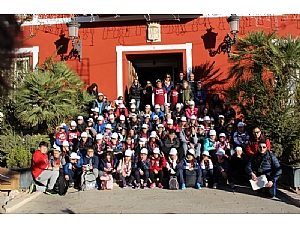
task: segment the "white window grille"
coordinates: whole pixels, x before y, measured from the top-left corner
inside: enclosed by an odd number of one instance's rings
[[[26,73],[30,68],[30,58],[28,57],[24,57],[22,58],[15,58],[14,57],[12,66],[13,74],[13,82],[14,80],[13,86],[16,87],[16,85],[24,80]]]

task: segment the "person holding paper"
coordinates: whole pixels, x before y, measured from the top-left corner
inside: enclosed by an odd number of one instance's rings
[[[245,169],[248,175],[250,175],[253,181],[257,181],[258,179],[261,175],[265,175],[268,181],[262,190],[268,197],[274,197],[276,194],[276,182],[280,176],[282,172],[279,162],[275,155],[268,150],[267,149],[267,144],[266,142],[263,138],[259,143],[258,152],[253,155],[250,159]]]

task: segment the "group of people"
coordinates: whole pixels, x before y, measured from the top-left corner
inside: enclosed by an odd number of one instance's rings
[[[63,175],[70,187],[81,189],[82,175],[88,172],[94,174],[96,181],[95,188],[103,190],[112,188],[109,184],[114,178],[122,188],[130,187],[138,189],[153,188],[161,188],[184,189],[189,186],[198,189],[205,187],[218,188],[220,176],[225,179],[231,188],[235,188],[234,180],[247,181],[251,178],[255,181],[261,175],[267,175],[268,182],[263,191],[272,197],[275,193],[276,183],[281,173],[280,165],[275,155],[270,152],[271,148],[270,141],[264,137],[259,127],[254,128],[252,134],[245,131],[245,123],[236,118],[236,112],[228,102],[222,102],[218,94],[214,94],[211,101],[206,102],[206,92],[200,81],[195,82],[193,73],[189,75],[189,80],[183,80],[184,76],[182,72],[174,84],[170,79],[170,74],[166,74],[165,79],[156,81],[156,86],[151,88],[151,95],[141,99],[147,92],[141,88],[137,79],[134,80],[129,92],[130,100],[127,104],[121,95],[116,100],[109,102],[104,94],[98,91],[97,84],[92,84],[88,89],[91,95],[95,95],[95,101],[91,103],[89,117],[85,119],[81,116],[67,124],[63,123],[56,134],[52,154],[47,155],[47,142],[41,142],[37,151],[33,154],[32,173],[36,182],[31,185],[29,193],[40,188],[48,194],[56,194],[54,187],[59,175]]]

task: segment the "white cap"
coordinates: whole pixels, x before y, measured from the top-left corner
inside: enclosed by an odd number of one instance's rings
[[[244,123],[243,122],[239,122],[237,126],[240,127],[244,127]]]
[[[139,153],[144,154],[148,154],[148,150],[146,148],[142,148],[141,152]]]
[[[203,129],[204,129],[204,126],[203,125],[199,125],[198,128]]]
[[[104,117],[100,115],[101,116],[98,116],[97,120],[104,120]]]
[[[170,103],[165,103],[164,106],[170,106]]]
[[[89,122],[94,122],[93,118],[89,118],[88,121]]]
[[[225,118],[224,115],[219,115],[218,118]]]
[[[106,108],[109,112],[109,110],[113,110],[114,108],[110,106],[109,106]]]
[[[78,116],[77,120],[78,119],[79,120],[83,120],[83,116]]]
[[[203,150],[202,155],[206,156],[210,156],[209,152],[208,151],[204,151]]]
[[[162,124],[158,124],[157,128],[164,128],[164,125]]]
[[[115,118],[114,114],[110,114],[109,117],[109,119],[114,119]]]
[[[150,135],[150,138],[155,138],[157,135],[156,131],[152,131]]]
[[[109,129],[113,129],[112,128],[111,124],[107,124],[106,123],[105,128]]]
[[[225,133],[221,133],[220,132],[219,137],[226,137]]]
[[[198,118],[194,115],[193,115],[189,118],[192,120],[196,120]]]
[[[63,140],[62,146],[69,146],[69,142],[65,140],[64,142]]]
[[[137,115],[138,114],[134,113],[129,114],[132,116],[130,117],[137,117]]]
[[[150,118],[150,116],[151,115],[147,114],[143,117],[148,118]]]
[[[103,139],[103,135],[101,134],[97,134],[96,136],[96,140]]]
[[[94,110],[94,112],[99,112],[101,110],[97,107],[95,107]]]
[[[112,139],[118,139],[118,135],[115,131],[111,136]]]
[[[70,123],[71,126],[75,126],[76,128],[77,124],[75,121],[71,121],[71,125]]]
[[[88,134],[87,136],[87,132],[82,132],[81,134],[81,138],[87,138]]]
[[[157,109],[161,107],[159,106],[161,105],[157,104],[155,105],[155,109]]]
[[[210,120],[210,117],[208,116],[206,116],[202,119],[205,121]]]
[[[214,118],[212,117],[209,119],[212,121],[214,121]]]
[[[53,150],[57,150],[57,151],[61,152],[61,150],[59,146],[55,145],[53,148]]]
[[[131,157],[132,153],[132,150],[126,150],[125,152],[125,156]]]
[[[103,93],[98,93],[98,96],[103,96]]]
[[[193,101],[189,101],[189,105],[192,106],[190,105],[195,105],[195,102]]]
[[[120,115],[120,120],[125,120],[125,116],[124,115]]]
[[[140,138],[139,143],[139,144],[143,144],[147,142],[147,139],[145,138]]]
[[[209,135],[216,135],[216,131],[214,130],[210,130],[209,133]]]
[[[148,127],[148,125],[147,124],[143,124],[142,127],[143,129],[147,129]]]
[[[167,124],[173,124],[173,119],[168,119]]]
[[[144,106],[146,107],[145,108],[151,109],[150,108],[152,107],[148,104]]]
[[[243,150],[242,147],[237,146],[235,149],[235,151],[239,150]]]
[[[221,156],[225,155],[225,151],[221,148],[220,147],[216,153],[216,155],[220,155]]]
[[[195,150],[191,148],[188,150],[188,153],[193,154],[191,155],[195,156]]]
[[[181,108],[182,107],[180,103],[177,103],[176,106],[176,108]]]
[[[169,155],[176,155],[177,153],[177,149],[175,148],[171,148],[170,153],[169,151]]]
[[[122,102],[119,107],[120,108],[125,108],[125,106]]]
[[[199,119],[198,117],[198,121],[201,122],[203,121],[203,118],[200,117]]]
[[[159,154],[160,152],[159,148],[155,147],[157,148],[154,148],[153,153],[155,154]]]
[[[131,109],[136,108],[136,105],[134,104],[133,103],[130,107]]]
[[[130,99],[132,100],[128,103],[132,104],[137,102],[136,101],[135,99]]]
[[[186,117],[184,116],[182,116],[181,119],[181,121],[187,121]]]
[[[154,115],[153,118],[153,120],[156,120],[160,118],[156,115]]]
[[[80,159],[80,156],[76,155],[78,154],[74,152],[72,152],[70,156],[71,159]]]

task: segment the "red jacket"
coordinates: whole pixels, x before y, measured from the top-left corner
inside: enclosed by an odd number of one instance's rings
[[[32,170],[32,174],[35,179],[45,170],[50,166],[50,162],[47,154],[44,154],[40,151],[38,150],[34,152],[32,159],[32,166],[31,164]]]
[[[121,114],[120,110],[118,107],[116,110],[116,115],[115,113],[117,119],[118,118],[119,118]],[[124,116],[127,117],[128,117],[128,111],[126,107],[124,110]]]
[[[159,159],[158,160],[153,157],[150,160],[150,170],[153,170],[151,171],[155,170],[159,171],[163,169],[162,168],[166,167],[166,161],[165,157],[162,157]]]
[[[254,138],[250,139],[247,145],[246,146],[246,151],[247,155],[251,157],[253,154],[257,153],[258,149],[258,142],[263,138],[262,134],[260,138]],[[269,139],[265,139],[266,141],[267,150],[271,150],[271,146],[270,141]]]

